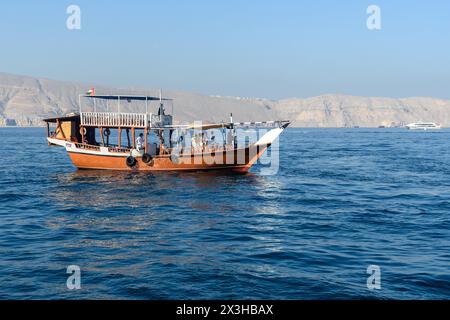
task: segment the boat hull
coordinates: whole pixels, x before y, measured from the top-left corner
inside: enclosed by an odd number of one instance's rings
[[[410,130],[420,130],[424,131],[431,130],[439,130],[441,129],[441,125],[431,122],[429,123],[413,123],[406,125],[406,128]]]
[[[127,165],[127,160],[128,154],[116,155],[99,154],[73,151],[68,150],[68,153],[73,163],[77,168],[82,169],[112,170],[129,171],[188,171],[211,170],[223,170],[238,173],[246,173],[258,159],[267,149],[269,145],[262,146],[252,145],[246,148],[234,150],[215,152],[180,155],[175,157],[168,155],[155,156],[150,163],[145,163],[140,156],[135,158],[136,163],[132,166]]]
[[[80,169],[108,170],[129,171],[196,171],[217,170],[228,171],[236,173],[246,173],[273,143],[288,125],[288,121],[281,126],[267,131],[256,143],[251,144],[244,148],[233,149],[230,145],[216,145],[204,146],[199,149],[192,147],[183,147],[168,150],[162,149],[161,154],[152,156],[144,155],[144,151],[139,151],[135,149],[131,149],[114,146],[92,145],[48,137],[49,144],[65,147],[74,165]]]

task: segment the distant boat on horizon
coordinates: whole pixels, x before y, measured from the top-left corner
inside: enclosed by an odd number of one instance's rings
[[[441,129],[441,125],[433,122],[419,122],[417,123],[411,123],[406,125],[405,127],[410,130],[437,130]]]

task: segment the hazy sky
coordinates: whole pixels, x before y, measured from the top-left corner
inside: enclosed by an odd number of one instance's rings
[[[86,82],[125,87],[132,86],[186,90],[209,94],[276,98],[313,96],[325,93],[338,93],[371,96],[429,96],[450,98],[450,0],[370,1],[231,0],[147,1],[103,1],[89,0],[57,1],[53,0],[27,1],[14,0],[0,3],[0,71],[63,80]],[[81,30],[67,30],[67,6],[77,4],[81,9]],[[381,30],[367,30],[367,6],[375,4],[381,8]]]

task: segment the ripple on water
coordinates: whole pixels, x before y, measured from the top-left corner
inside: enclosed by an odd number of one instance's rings
[[[450,201],[449,131],[443,130],[438,134],[418,133],[399,130],[376,130],[366,129],[344,130],[288,129],[281,137],[280,170],[276,176],[263,176],[256,171],[246,176],[188,173],[142,174],[74,170],[64,150],[47,147],[41,129],[0,129],[0,140],[11,146],[12,150],[0,149],[0,284],[0,298],[34,298],[225,299],[342,299],[375,298],[425,299],[448,298],[449,287]],[[82,268],[82,290],[75,292],[66,290],[66,267],[73,263]],[[372,264],[380,265],[382,272],[382,290],[375,292],[366,289],[367,267]],[[30,152],[34,155],[32,162],[21,163]],[[19,146],[25,143],[29,148],[25,151]]]

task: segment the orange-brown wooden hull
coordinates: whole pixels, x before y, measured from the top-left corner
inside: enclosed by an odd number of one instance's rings
[[[144,163],[140,157],[136,157],[136,165],[132,167],[127,166],[126,161],[126,156],[117,156],[101,155],[73,152],[68,153],[74,165],[80,169],[96,169],[111,170],[134,171],[186,171],[209,170],[225,170],[238,173],[246,173],[262,154],[267,150],[268,146],[257,146],[253,145],[245,149],[231,150],[223,152],[187,155],[182,155],[176,158],[172,158],[168,155],[155,156],[150,164]]]

